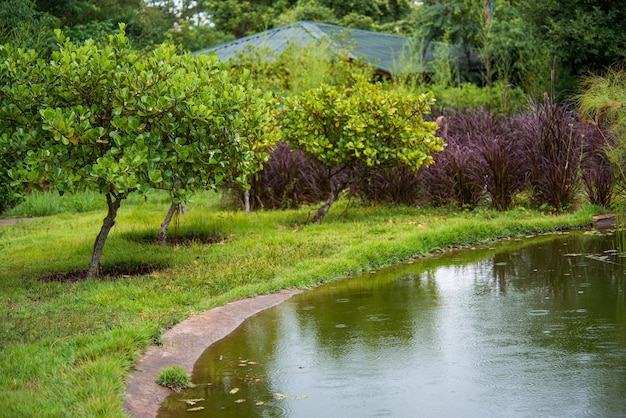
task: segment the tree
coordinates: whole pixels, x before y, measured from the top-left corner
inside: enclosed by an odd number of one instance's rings
[[[304,20],[328,23],[335,23],[337,20],[335,13],[331,8],[325,6],[316,0],[299,0],[296,6],[287,10],[280,15],[277,20],[277,24],[286,24]]]
[[[10,175],[10,170],[22,162],[39,137],[43,134],[41,116],[38,112],[40,108],[50,105],[47,90],[47,81],[43,73],[44,63],[33,49],[21,51],[12,46],[8,44],[0,47],[0,213],[19,201],[18,196],[23,190],[19,184],[12,184],[13,180]]]
[[[22,84],[4,90],[2,111],[25,116],[25,127],[13,126],[2,138],[9,143],[20,139],[28,150],[22,165],[10,171],[12,178],[35,185],[46,183],[62,193],[85,189],[92,189],[106,195],[107,213],[95,242],[87,277],[92,278],[100,274],[100,260],[107,237],[115,222],[121,203],[133,192],[147,193],[152,188],[168,189],[177,196],[185,196],[186,190],[202,186],[211,187],[228,179],[236,166],[246,164],[246,159],[253,150],[246,138],[236,134],[236,125],[240,119],[237,103],[241,98],[243,88],[230,80],[215,57],[209,56],[195,57],[177,54],[173,46],[162,45],[149,54],[132,50],[121,25],[121,31],[101,46],[90,40],[78,47],[58,33],[61,49],[53,54],[50,61],[36,60],[32,51],[7,51],[5,63],[6,77],[15,78],[24,65],[35,62],[44,79],[37,91],[41,96],[41,102],[22,111],[20,97],[30,87]]]
[[[209,1],[205,8],[209,16],[211,21],[219,31],[230,34],[237,38],[253,34],[274,26],[274,20],[283,10],[284,5],[281,1],[274,5],[270,1],[268,5],[263,2],[255,2],[232,0],[221,0],[219,1]]]
[[[586,73],[603,71],[612,64],[622,61],[626,58],[626,11],[623,2],[608,0],[525,0],[515,3],[521,17],[536,28],[538,33],[543,35],[542,39],[550,49],[551,56],[557,56],[557,63],[563,76],[571,75],[578,76]],[[571,88],[578,87],[571,84],[565,87]]]
[[[327,200],[312,219],[312,223],[320,223],[341,192],[347,187],[351,175],[357,167],[373,167],[391,163],[405,166],[414,171],[432,162],[431,151],[443,149],[443,139],[434,136],[437,127],[435,123],[425,121],[421,115],[430,110],[431,100],[427,95],[412,96],[384,90],[378,85],[371,84],[362,79],[353,86],[348,87],[324,85],[287,99],[284,104],[281,122],[284,137],[294,149],[301,149],[304,153],[320,162],[326,169],[330,192]],[[345,173],[342,179],[338,176]]]

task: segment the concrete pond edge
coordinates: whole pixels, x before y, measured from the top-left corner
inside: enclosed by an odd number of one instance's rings
[[[248,318],[262,311],[277,305],[294,295],[303,292],[299,289],[290,289],[275,293],[234,301],[191,317],[169,329],[162,334],[163,345],[153,345],[149,347],[128,377],[124,405],[125,412],[134,418],[156,418],[161,403],[173,392],[155,383],[160,370],[166,366],[179,366],[187,370],[191,375],[195,363],[200,356],[209,346],[225,337],[233,331]]]

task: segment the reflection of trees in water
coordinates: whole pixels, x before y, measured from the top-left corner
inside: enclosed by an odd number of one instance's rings
[[[427,273],[396,274],[407,265],[375,274],[366,274],[360,277],[333,283],[311,291],[307,301],[316,308],[312,310],[298,309],[298,321],[303,333],[307,334],[306,338],[314,338],[317,349],[322,350],[326,356],[340,360],[349,356],[355,352],[369,352],[391,348],[410,347],[416,332],[427,330],[433,312],[432,307],[438,303],[438,296],[436,284],[432,275]],[[425,323],[425,327],[415,325]]]
[[[612,241],[611,237],[588,236],[580,234],[564,234],[566,235],[541,237],[538,242],[530,241],[510,250],[497,252],[492,257],[484,259],[477,263],[477,276],[486,277],[489,270],[496,291],[505,293],[508,287],[516,291],[528,291],[541,288],[546,297],[553,297],[565,300],[573,298],[579,291],[578,286],[586,286],[589,280],[595,275],[615,275],[615,265],[594,260],[588,256],[604,253],[612,247]]]

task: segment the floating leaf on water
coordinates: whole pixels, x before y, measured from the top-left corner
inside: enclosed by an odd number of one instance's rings
[[[237,404],[243,403],[247,400],[244,399],[239,399],[235,400],[235,403],[239,403]]]
[[[232,388],[229,393],[231,394],[235,394],[239,392],[239,388]]]
[[[188,412],[194,412],[204,410],[205,408],[201,406],[197,407],[187,409]]]
[[[199,398],[195,399],[182,399],[179,401],[187,403],[189,405],[194,405],[199,402],[206,400],[203,398]]]

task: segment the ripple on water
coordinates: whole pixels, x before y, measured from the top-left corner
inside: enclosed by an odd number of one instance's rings
[[[536,309],[537,310],[533,310],[529,311],[529,315],[534,316],[543,316],[548,315],[550,314],[550,310]]]
[[[315,387],[322,389],[336,389],[345,388],[350,386],[350,381],[344,377],[328,376],[330,377],[325,377],[321,379],[316,380]]]

